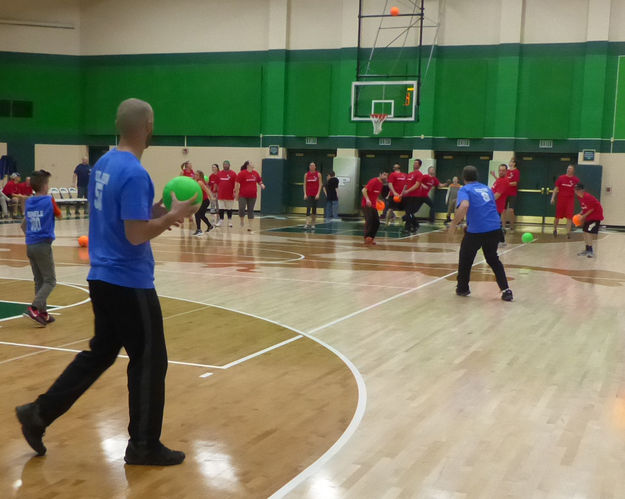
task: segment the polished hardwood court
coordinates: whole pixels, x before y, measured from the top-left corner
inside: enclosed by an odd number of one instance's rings
[[[157,290],[161,296],[169,356],[163,442],[188,452],[183,466],[162,469],[124,466],[122,458],[127,439],[126,358],[120,358],[69,412],[52,425],[46,433],[47,455],[37,459],[22,438],[12,409],[44,391],[91,335],[93,319],[86,291],[88,256],[75,239],[88,231],[86,219],[58,221],[54,250],[59,284],[50,299],[57,322],[42,330],[20,316],[0,321],[0,373],[5,389],[0,408],[0,490],[3,497],[240,497],[379,498],[624,497],[625,411],[624,261],[625,234],[604,231],[598,238],[594,260],[576,255],[584,247],[580,232],[554,239],[548,227],[521,227],[500,251],[515,298],[512,303],[502,302],[490,271],[479,254],[472,272],[471,297],[454,296],[459,232],[450,237],[439,225],[413,237],[395,237],[391,230],[372,248],[364,247],[353,223],[314,233],[299,230],[302,220],[257,219],[254,234],[240,229],[235,216],[233,228],[223,227],[195,238],[188,227],[175,229],[154,240]],[[0,302],[29,302],[32,291],[32,279],[23,241],[16,224],[0,225]],[[523,230],[533,231],[537,241],[522,245],[520,235]]]

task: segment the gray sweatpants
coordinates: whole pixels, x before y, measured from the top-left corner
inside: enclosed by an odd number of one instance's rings
[[[46,312],[47,308],[47,299],[54,288],[56,284],[55,268],[54,264],[51,241],[27,245],[27,255],[30,261],[35,283],[35,297],[31,306],[41,312]]]
[[[256,202],[256,198],[247,198],[239,197],[239,216],[242,222],[244,216],[247,214],[249,220],[254,219],[254,207]]]

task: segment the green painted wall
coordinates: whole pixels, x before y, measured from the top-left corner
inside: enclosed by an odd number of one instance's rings
[[[0,53],[0,98],[34,100],[35,115],[33,119],[0,118],[0,140],[31,140],[35,142],[107,142],[114,133],[113,122],[116,105],[124,98],[132,96],[149,100],[155,109],[157,143],[179,143],[186,134],[195,145],[259,145],[261,133],[265,144],[274,143],[301,147],[305,136],[319,137],[319,148],[378,146],[378,138],[371,138],[371,124],[350,122],[350,85],[356,73],[357,49],[316,51],[271,51],[267,52],[76,57]],[[421,120],[417,123],[386,123],[381,137],[393,137],[393,148],[455,148],[455,138],[471,138],[473,148],[533,150],[539,139],[554,139],[556,150],[574,151],[584,147],[609,148],[613,128],[615,95],[618,99],[615,150],[625,149],[625,65],[621,69],[618,85],[616,79],[619,56],[625,52],[623,43],[597,42],[582,44],[477,46],[465,47],[437,47],[422,86]],[[396,60],[393,50],[377,56],[375,71],[390,70]],[[396,71],[416,72],[416,49],[408,49],[407,56]],[[424,70],[429,48],[424,49]]]

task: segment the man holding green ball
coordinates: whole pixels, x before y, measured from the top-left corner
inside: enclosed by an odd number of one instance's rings
[[[183,462],[186,454],[166,448],[160,441],[165,395],[165,377],[168,364],[160,302],[154,287],[154,259],[149,241],[175,225],[179,225],[197,210],[194,198],[179,202],[173,193],[169,212],[160,203],[153,207],[154,188],[150,176],[140,162],[142,154],[149,144],[153,128],[153,112],[149,103],[136,99],[128,99],[121,103],[117,112],[116,124],[121,136],[118,147],[105,154],[93,168],[88,190],[90,207],[89,248],[91,267],[87,278],[95,319],[95,331],[88,350],[80,352],[51,387],[34,402],[16,408],[24,437],[39,456],[47,453],[42,438],[48,426],[71,408],[74,403],[115,361],[123,346],[130,360],[127,372],[128,378],[130,423],[128,429],[130,437],[124,458],[127,464],[162,466],[175,465]]]

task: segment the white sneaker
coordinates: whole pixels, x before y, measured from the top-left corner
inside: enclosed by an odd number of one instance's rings
[[[307,230],[311,227],[307,224],[304,225],[304,230]]]
[[[233,225],[230,221],[229,226],[231,229],[233,226]]]
[[[316,228],[316,226],[315,225],[311,225],[311,230],[315,230]]]
[[[215,225],[218,227],[220,227],[222,224],[222,220],[220,219]]]

